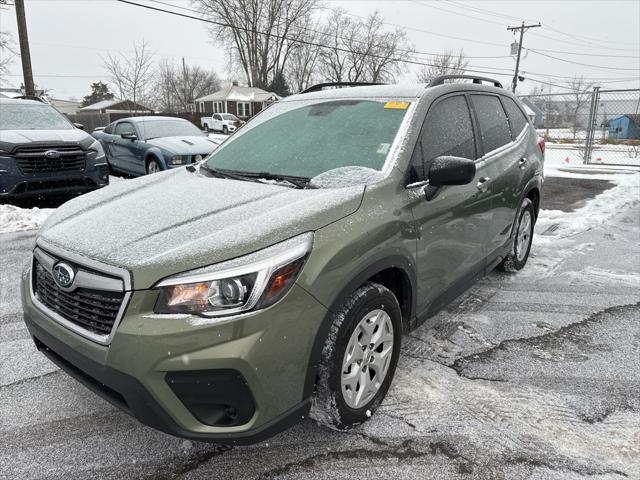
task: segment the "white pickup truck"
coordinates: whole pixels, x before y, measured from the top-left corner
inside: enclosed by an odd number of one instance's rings
[[[233,133],[241,124],[241,122],[235,115],[226,113],[215,113],[210,116],[205,117],[201,117],[201,125],[207,132],[212,131],[217,131],[226,134]]]

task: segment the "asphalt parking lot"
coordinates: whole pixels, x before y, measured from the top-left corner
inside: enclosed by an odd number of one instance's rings
[[[249,447],[228,448],[182,440],[147,428],[96,396],[62,372],[35,350],[21,319],[17,288],[22,265],[28,259],[34,232],[0,234],[0,446],[0,478],[49,478],[322,479],[356,478],[441,479],[640,479],[640,196],[637,183],[625,189],[607,181],[548,178],[544,208],[537,229],[529,265],[516,276],[493,272],[436,316],[433,328],[420,328],[404,338],[400,363],[389,395],[376,415],[363,426],[348,433],[333,432],[308,420],[269,441]]]

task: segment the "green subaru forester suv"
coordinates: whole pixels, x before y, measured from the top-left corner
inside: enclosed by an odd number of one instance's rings
[[[390,386],[401,350],[402,334],[416,328],[495,266],[514,272],[527,262],[543,184],[543,148],[518,99],[495,82],[479,78],[459,82],[441,76],[426,86],[369,86],[321,85],[272,105],[244,126],[201,163],[119,183],[68,202],[53,213],[38,234],[32,260],[23,275],[22,290],[25,321],[38,349],[87,387],[150,426],[184,438],[228,444],[259,442],[309,416],[336,429],[347,429],[365,421],[381,403]]]

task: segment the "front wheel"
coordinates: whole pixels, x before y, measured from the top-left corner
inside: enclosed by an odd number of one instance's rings
[[[147,174],[151,174],[156,173],[162,170],[161,166],[158,160],[154,158],[152,158],[147,162],[146,169]]]
[[[373,283],[366,283],[352,294],[339,312],[334,314],[331,327],[323,348],[318,380],[313,400],[311,415],[316,421],[336,430],[347,430],[364,422],[373,414],[385,397],[394,375],[400,351],[402,327],[401,310],[395,295],[384,286]]]
[[[223,134],[228,135],[229,131],[228,133],[228,128],[225,124],[223,127]]]
[[[500,270],[508,272],[516,272],[520,270],[525,266],[528,259],[532,243],[535,221],[535,212],[533,203],[529,198],[525,198],[519,210],[518,219],[514,233],[510,251],[502,262],[498,267]]]

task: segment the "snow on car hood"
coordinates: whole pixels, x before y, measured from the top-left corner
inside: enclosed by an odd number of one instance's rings
[[[54,143],[61,142],[80,142],[90,135],[81,130],[73,128],[74,129],[58,130],[0,130],[0,146],[3,144],[11,144],[11,145],[35,142],[50,142]]]
[[[45,247],[47,243],[108,264],[124,267],[134,272],[134,289],[148,288],[165,276],[209,265],[252,252],[305,232],[315,230],[357,211],[364,189],[363,185],[334,189],[295,189],[277,185],[212,178],[180,168],[119,183],[76,198],[57,209],[44,224],[37,241]]]
[[[163,137],[147,140],[145,143],[162,148],[176,154],[194,155],[199,154],[207,154],[212,152],[216,148],[218,144],[205,136],[176,136],[174,137]]]

